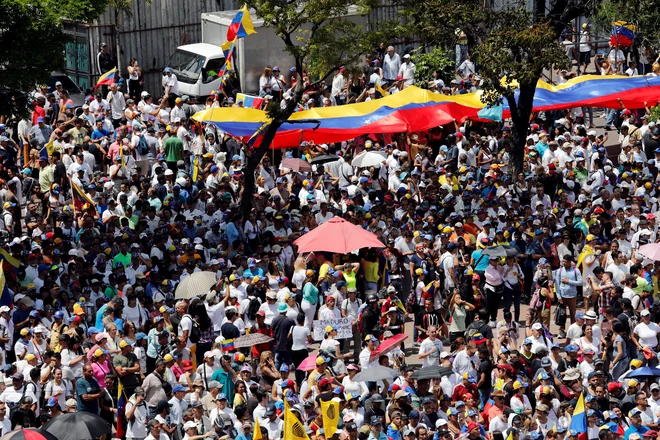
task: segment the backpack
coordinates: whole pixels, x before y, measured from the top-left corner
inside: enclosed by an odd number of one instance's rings
[[[484,332],[480,331],[482,330],[484,326],[488,328],[490,328],[487,323],[482,323],[479,328],[476,328],[472,326],[475,324],[470,324],[470,326],[468,327],[466,335],[467,337],[466,341],[471,341],[474,335],[478,333],[482,334],[485,338],[485,336]]]
[[[139,138],[139,142],[137,147],[137,151],[139,154],[143,156],[148,154],[149,152],[149,147],[147,142],[145,136],[140,136]]]
[[[246,315],[249,319],[253,321],[256,319],[256,315],[260,308],[261,304],[258,298],[254,297],[256,298],[251,299],[249,303],[247,308]]]
[[[537,284],[529,304],[529,309],[537,311],[542,309],[544,302],[542,301],[540,291],[541,293],[541,287]]]
[[[187,314],[182,318],[184,318],[188,317],[191,321],[192,322],[192,326],[188,336],[189,340],[193,343],[196,343],[200,341],[201,337],[201,331],[198,324],[196,322],[192,317],[191,315]]]
[[[21,397],[19,401],[10,406],[9,419],[9,420],[13,420],[14,419],[14,415],[21,407],[21,403],[26,394],[27,390],[27,386],[25,383],[23,387],[24,388]]]

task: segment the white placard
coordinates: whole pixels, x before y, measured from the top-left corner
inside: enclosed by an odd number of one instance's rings
[[[339,318],[341,319],[323,320],[317,320],[313,321],[313,337],[315,341],[321,341],[324,339],[326,326],[334,326],[337,330],[337,335],[334,339],[347,339],[352,338],[352,323],[350,318]]]

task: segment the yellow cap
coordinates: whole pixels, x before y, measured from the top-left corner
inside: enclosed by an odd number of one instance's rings
[[[167,125],[166,127],[166,131],[171,131],[172,129],[171,125]]]
[[[418,275],[422,275],[424,273],[423,269],[419,268],[415,270],[415,273]]]
[[[121,340],[119,344],[120,349],[121,348],[124,348],[130,345],[126,340]]]
[[[159,310],[160,313],[165,313],[167,312],[167,308],[165,306],[161,306]]]
[[[36,358],[36,356],[34,354],[30,353],[26,355],[25,359],[26,361],[30,361]]]
[[[513,389],[516,390],[520,389],[521,387],[522,389],[522,383],[519,381],[515,381],[513,385]]]
[[[310,183],[309,180],[305,180],[302,182],[304,187],[305,186],[306,186]]]
[[[231,282],[235,281],[237,279],[235,275],[233,273],[231,276],[230,274],[229,281]]]
[[[591,234],[589,234],[586,236],[586,240],[587,242],[595,240],[595,236]]]
[[[449,226],[445,226],[442,231],[444,233],[449,233],[453,232],[453,229]]]
[[[411,199],[412,197],[413,196],[409,193],[406,193],[405,196],[406,199]]]
[[[28,335],[30,333],[29,329],[25,328],[23,328],[22,330],[21,328],[20,335],[23,336]]]
[[[316,365],[322,365],[326,363],[325,359],[323,357],[319,356],[316,360]]]
[[[174,359],[172,355],[168,353],[164,357],[165,362],[172,362]]]
[[[98,358],[99,357],[103,355],[103,350],[99,349],[97,349],[96,351],[95,349],[94,356]]]
[[[631,379],[628,381],[628,385],[629,387],[631,386],[635,386],[639,385],[639,382],[635,379]]]
[[[259,281],[260,279],[260,277],[258,276],[254,276],[252,280],[255,283]]]
[[[84,311],[80,304],[76,303],[73,307],[73,313],[76,315],[84,315]]]
[[[420,234],[420,232],[418,231],[416,231],[413,233],[414,237],[418,237]]]
[[[314,275],[314,271],[310,269],[309,268],[306,272],[306,276],[309,277],[313,277]]]
[[[652,183],[648,182],[646,183],[645,184],[645,188],[647,189],[651,189],[652,187]]]
[[[329,333],[335,329],[331,326],[329,325],[325,327],[325,332],[328,333]]]
[[[642,365],[642,361],[638,359],[633,359],[635,360],[630,361],[630,365],[631,367],[640,368]]]

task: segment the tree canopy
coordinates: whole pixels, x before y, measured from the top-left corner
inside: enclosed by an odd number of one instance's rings
[[[64,63],[63,50],[66,39],[61,27],[61,19],[52,4],[48,1],[0,0],[0,48],[0,65],[4,66],[0,70],[0,115],[9,116],[26,112],[26,93],[28,89],[46,81],[49,77],[51,71],[61,69]]]
[[[372,29],[368,22],[370,10],[379,3],[375,0],[246,0],[247,5],[256,11],[256,15],[264,20],[265,25],[274,29],[275,33],[284,41],[288,53],[294,58],[297,80],[291,96],[287,98],[285,107],[275,102],[267,109],[271,121],[264,127],[262,136],[259,140],[259,147],[250,151],[245,176],[245,185],[241,203],[241,211],[245,214],[250,212],[254,187],[254,172],[269,148],[278,128],[289,119],[303,99],[306,92],[319,86],[342,66],[356,66],[358,61],[366,54],[370,54],[381,42],[392,40],[395,24],[378,23],[378,30]],[[302,71],[308,74],[308,81],[303,81],[301,77]],[[355,21],[361,21],[362,25],[357,25]]]

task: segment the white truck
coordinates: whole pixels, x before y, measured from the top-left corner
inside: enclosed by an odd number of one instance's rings
[[[218,90],[222,79],[216,75],[224,67],[225,59],[221,46],[226,40],[227,30],[238,11],[223,11],[201,14],[202,43],[179,46],[170,58],[168,65],[179,80],[179,96],[188,95],[192,97],[205,97],[210,95],[213,90]],[[264,27],[264,22],[251,11],[254,28],[257,33],[237,40],[233,56],[232,68],[237,72],[242,91],[249,94],[258,94],[259,80],[265,67],[280,67],[282,73],[288,81],[290,68],[294,66],[294,59],[286,52],[284,42],[277,36],[272,28]],[[346,17],[359,25],[367,25],[367,17],[358,15],[354,7]]]

